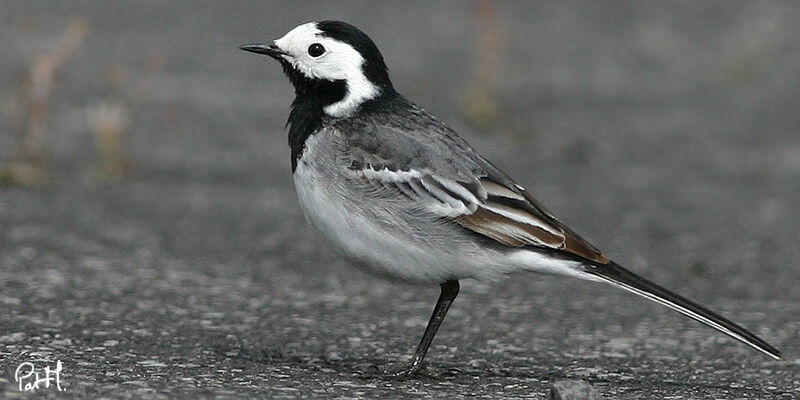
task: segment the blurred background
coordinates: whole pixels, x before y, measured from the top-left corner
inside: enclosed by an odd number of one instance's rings
[[[69,359],[72,395],[113,395],[114,386],[172,395],[175,373],[188,380],[180,390],[223,390],[214,394],[265,395],[302,386],[301,394],[386,395],[409,387],[377,385],[368,389],[335,385],[361,360],[378,364],[410,355],[422,331],[439,290],[384,283],[349,267],[309,230],[297,205],[284,126],[293,92],[276,62],[237,50],[239,44],[272,40],[307,20],[342,19],[362,28],[380,46],[397,90],[444,120],[547,205],[558,216],[622,264],[739,321],[786,352],[790,360],[798,359],[800,252],[800,91],[800,5],[789,2],[705,1],[620,2],[508,2],[486,0],[429,2],[120,1],[10,2],[0,9],[0,272],[0,341],[7,346],[0,355],[10,370],[33,352],[42,360]],[[467,282],[430,353],[432,371],[463,371],[436,380],[489,397],[535,393],[557,377],[584,377],[618,398],[641,395],[641,390],[688,393],[703,393],[763,396],[797,392],[797,364],[767,365],[761,355],[659,307],[607,287],[552,277],[522,275],[501,283]],[[432,382],[425,393],[445,393],[454,387]],[[17,391],[10,373],[7,386],[6,396]],[[731,384],[750,381],[749,389]]]

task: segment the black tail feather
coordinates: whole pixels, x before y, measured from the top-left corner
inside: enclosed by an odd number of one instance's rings
[[[585,267],[586,272],[608,283],[639,295],[661,304],[720,331],[778,360],[784,359],[780,351],[745,329],[714,312],[696,303],[666,289],[631,272],[615,263],[605,264],[592,264]]]

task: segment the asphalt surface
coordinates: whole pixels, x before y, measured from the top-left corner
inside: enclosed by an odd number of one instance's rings
[[[552,387],[593,390],[608,399],[800,398],[800,112],[800,40],[800,5],[788,2],[521,2],[497,4],[497,23],[476,22],[476,6],[468,2],[357,2],[339,3],[85,1],[62,3],[11,2],[0,9],[0,110],[0,164],[9,163],[26,123],[24,76],[36,54],[58,40],[71,19],[86,18],[89,35],[59,70],[47,114],[50,183],[43,187],[0,186],[0,397],[5,398],[508,398],[550,399]],[[362,27],[381,47],[398,90],[444,119],[573,227],[623,265],[729,316],[784,351],[788,361],[778,362],[664,308],[604,285],[523,273],[497,283],[467,281],[434,342],[425,372],[415,380],[395,381],[363,375],[377,366],[407,359],[417,344],[439,289],[386,283],[350,268],[308,228],[295,201],[284,124],[293,93],[276,65],[236,49],[239,44],[276,38],[299,23],[316,19],[343,19]],[[128,109],[122,147],[132,169],[120,179],[105,178],[86,110],[110,101]],[[61,360],[60,386],[20,393],[13,372],[22,363],[53,367]]]

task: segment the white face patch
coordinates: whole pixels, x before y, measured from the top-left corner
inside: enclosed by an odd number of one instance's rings
[[[273,43],[288,54],[283,56],[296,69],[308,78],[331,80],[345,80],[347,87],[347,93],[341,101],[328,105],[323,109],[326,114],[336,117],[346,117],[365,101],[376,97],[380,92],[379,88],[370,82],[364,74],[362,67],[364,63],[364,59],[358,51],[348,44],[325,36],[314,21],[298,26]],[[316,42],[325,48],[324,53],[316,57],[312,57],[309,53],[309,47]]]

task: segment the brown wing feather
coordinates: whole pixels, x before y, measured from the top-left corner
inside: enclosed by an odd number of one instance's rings
[[[606,264],[611,261],[607,256],[594,246],[567,226],[553,215],[549,210],[545,209],[540,202],[525,191],[523,191],[524,196],[532,205],[541,211],[544,215],[550,219],[551,223],[559,228],[564,232],[565,240],[563,250],[568,252],[585,258],[602,264]]]
[[[565,251],[602,264],[608,264],[611,260],[605,255],[581,237],[568,229],[565,233],[566,239],[563,249]]]
[[[425,204],[437,214],[452,219],[455,223],[510,247],[536,246],[560,250],[600,263],[609,263],[607,257],[557,219],[536,200],[501,172],[468,181],[455,180],[414,170],[395,170],[369,164],[349,169],[368,184],[376,184],[380,187],[392,186],[409,199]]]
[[[460,216],[454,219],[458,224],[497,241],[507,246],[518,247],[529,245],[548,247],[561,250],[605,265],[609,260],[607,256],[565,225],[531,196],[507,177],[503,175],[502,179],[493,179],[485,177],[480,180],[488,195],[474,214]],[[494,211],[513,208],[514,213],[502,215]]]
[[[561,247],[565,242],[564,236],[556,233],[554,233],[533,225],[521,223],[499,214],[483,208],[479,208],[472,214],[459,216],[454,219],[458,224],[497,241],[505,245],[515,247],[519,247],[532,244],[542,246],[557,248]]]

